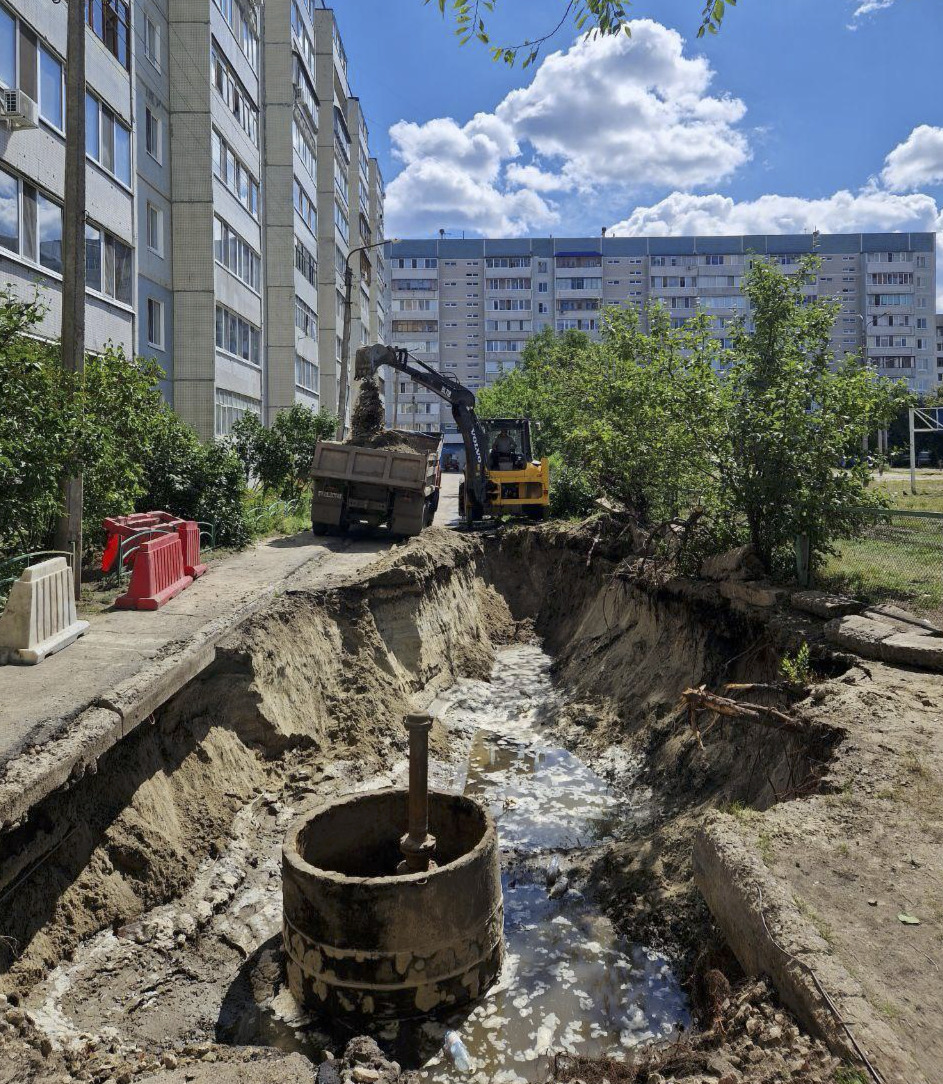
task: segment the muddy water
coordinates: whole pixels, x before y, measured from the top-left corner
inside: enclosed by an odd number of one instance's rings
[[[449,1019],[383,1027],[375,1037],[405,1065],[421,1066],[428,1081],[452,1081],[460,1076],[441,1051],[446,1028],[458,1030],[474,1065],[466,1079],[500,1084],[545,1079],[549,1051],[618,1055],[651,1038],[669,1036],[688,1020],[685,1000],[666,960],[657,953],[621,940],[590,895],[580,889],[583,872],[634,819],[649,815],[647,795],[631,785],[634,765],[616,750],[591,767],[559,746],[550,735],[561,701],[549,678],[550,659],[534,646],[520,646],[501,652],[491,682],[462,681],[433,706],[449,728],[455,755],[451,764],[433,764],[434,786],[466,792],[488,806],[498,822],[505,898],[507,959],[499,982],[478,1005]],[[185,896],[146,914],[130,926],[93,937],[34,991],[29,1009],[58,1045],[87,1048],[90,1041],[127,1054],[191,1048],[202,1043],[260,1044],[300,1051],[319,1061],[325,1048],[337,1052],[350,1035],[300,1013],[283,983],[280,956],[280,845],[287,826],[303,807],[351,789],[349,774],[336,764],[322,773],[316,766],[283,776],[238,815],[229,846],[203,866]],[[405,783],[405,763],[359,787]],[[548,893],[548,869],[568,879]]]

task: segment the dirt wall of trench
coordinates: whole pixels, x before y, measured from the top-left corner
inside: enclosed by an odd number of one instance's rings
[[[50,797],[20,827],[0,840],[0,862],[15,862],[18,872],[0,906],[0,992],[28,986],[68,954],[81,939],[109,926],[118,927],[144,911],[181,893],[203,862],[225,844],[235,812],[299,763],[350,761],[361,776],[372,774],[390,753],[406,749],[400,723],[417,693],[427,696],[461,676],[484,677],[491,671],[494,641],[506,633],[510,618],[502,600],[478,576],[479,543],[436,529],[409,546],[397,548],[362,573],[320,589],[287,591],[251,618],[218,651],[215,663],[134,733],[99,760],[96,771]]]

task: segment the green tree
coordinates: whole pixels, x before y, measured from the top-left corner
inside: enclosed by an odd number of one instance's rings
[[[662,525],[708,499],[715,483],[710,456],[718,428],[719,390],[713,363],[718,353],[704,316],[674,329],[665,310],[652,309],[648,333],[642,330],[637,312],[632,308],[607,310],[603,315],[601,341],[595,344],[584,333],[572,331],[557,337],[548,328],[527,343],[520,368],[479,394],[478,407],[483,416],[526,416],[537,423],[537,450],[552,457],[555,512],[583,512],[591,497],[604,496],[622,505],[640,527],[648,529]]]
[[[855,509],[880,503],[869,490],[870,468],[860,455],[862,436],[887,426],[910,397],[904,385],[882,378],[852,355],[836,362],[830,347],[831,332],[839,306],[837,301],[804,298],[803,285],[813,279],[819,262],[809,256],[793,275],[764,260],[756,260],[744,279],[743,290],[751,305],[750,320],[740,319],[734,328],[722,386],[724,429],[716,460],[720,491],[730,513],[743,521],[758,556],[769,571],[784,571],[790,566],[793,541],[800,533],[809,536],[811,560],[816,563],[836,539],[857,533],[861,520]]]
[[[307,488],[310,466],[317,441],[333,439],[337,424],[337,417],[325,409],[315,412],[300,404],[295,404],[290,408],[278,413],[271,427],[266,428],[255,415],[247,414],[235,424],[231,438],[232,445],[243,464],[247,477],[257,479],[264,491],[274,493],[284,500],[299,496]]]
[[[520,54],[524,54],[523,68],[536,61],[543,46],[569,21],[578,31],[586,31],[593,36],[630,33],[628,9],[632,0],[558,0],[558,15],[546,30],[532,38],[516,44],[499,44],[493,41],[485,21],[495,12],[500,0],[435,0],[442,15],[454,23],[454,31],[463,46],[473,40],[488,48],[493,60],[513,65]],[[697,36],[716,34],[721,26],[728,6],[736,6],[737,0],[696,0],[703,5]],[[422,0],[427,5],[433,0]]]

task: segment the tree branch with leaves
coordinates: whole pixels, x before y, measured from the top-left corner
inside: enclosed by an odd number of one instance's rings
[[[585,32],[591,37],[615,35],[621,33],[631,35],[629,8],[632,0],[559,0],[562,8],[559,18],[543,32],[519,43],[498,43],[492,39],[486,21],[494,12],[501,0],[423,0],[425,4],[436,3],[444,19],[450,20],[461,45],[476,41],[488,49],[493,60],[514,66],[520,54],[524,54],[523,67],[528,67],[538,59],[541,50],[568,22],[579,32]],[[707,0],[703,7],[697,37],[719,33],[728,6],[736,6],[737,0]]]

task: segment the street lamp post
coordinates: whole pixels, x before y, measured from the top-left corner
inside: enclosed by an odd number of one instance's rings
[[[391,243],[396,243],[396,239],[389,240],[384,239],[377,242],[356,247],[348,253],[345,263],[344,281],[345,291],[341,355],[341,367],[338,392],[338,421],[336,438],[339,442],[344,439],[346,428],[347,399],[349,383],[349,366],[353,270],[351,266],[351,260],[354,255]]]

